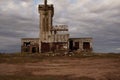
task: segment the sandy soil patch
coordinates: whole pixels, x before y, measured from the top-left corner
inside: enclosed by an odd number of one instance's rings
[[[79,77],[84,76],[91,77],[97,80],[104,80],[112,75],[113,79],[118,78],[116,79],[120,79],[120,59],[114,59],[116,58],[110,59],[109,58],[103,59],[88,58],[84,58],[82,59],[72,59],[74,60],[68,59],[64,59],[48,60],[43,60],[42,62],[32,63],[17,64],[13,64],[1,63],[0,66],[0,75],[32,75],[36,76],[43,75],[52,75],[52,76],[56,75],[60,76],[58,75],[70,75],[72,77]]]

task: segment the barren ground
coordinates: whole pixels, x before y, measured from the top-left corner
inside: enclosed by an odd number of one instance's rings
[[[51,59],[44,59],[40,61],[35,62],[31,62],[17,63],[8,63],[4,62],[0,63],[0,80],[9,80],[4,77],[10,77],[9,79],[12,80],[12,78],[9,76],[17,76],[18,78],[24,76],[42,77],[42,79],[41,78],[39,79],[38,80],[120,80],[120,55],[119,57],[113,58],[111,57],[107,58],[98,58],[94,57],[82,58],[76,58],[58,57],[54,57]],[[36,80],[38,79],[19,79],[15,78],[14,80],[16,79],[19,80]],[[49,76],[53,77],[52,79],[50,78],[44,78]]]

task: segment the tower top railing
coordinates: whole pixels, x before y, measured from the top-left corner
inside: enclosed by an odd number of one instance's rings
[[[56,25],[52,27],[51,31],[68,31],[68,26],[66,25]]]

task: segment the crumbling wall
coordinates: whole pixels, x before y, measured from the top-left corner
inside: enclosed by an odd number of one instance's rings
[[[92,38],[70,38],[69,41],[69,48],[72,52],[74,50],[85,51],[90,51],[91,52],[93,48],[92,47]]]
[[[21,52],[32,53],[38,53],[39,51],[39,39],[37,38],[23,38],[21,41],[22,45],[21,46]]]

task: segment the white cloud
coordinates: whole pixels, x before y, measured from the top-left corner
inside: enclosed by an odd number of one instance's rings
[[[120,48],[119,48],[114,49],[120,51]]]

